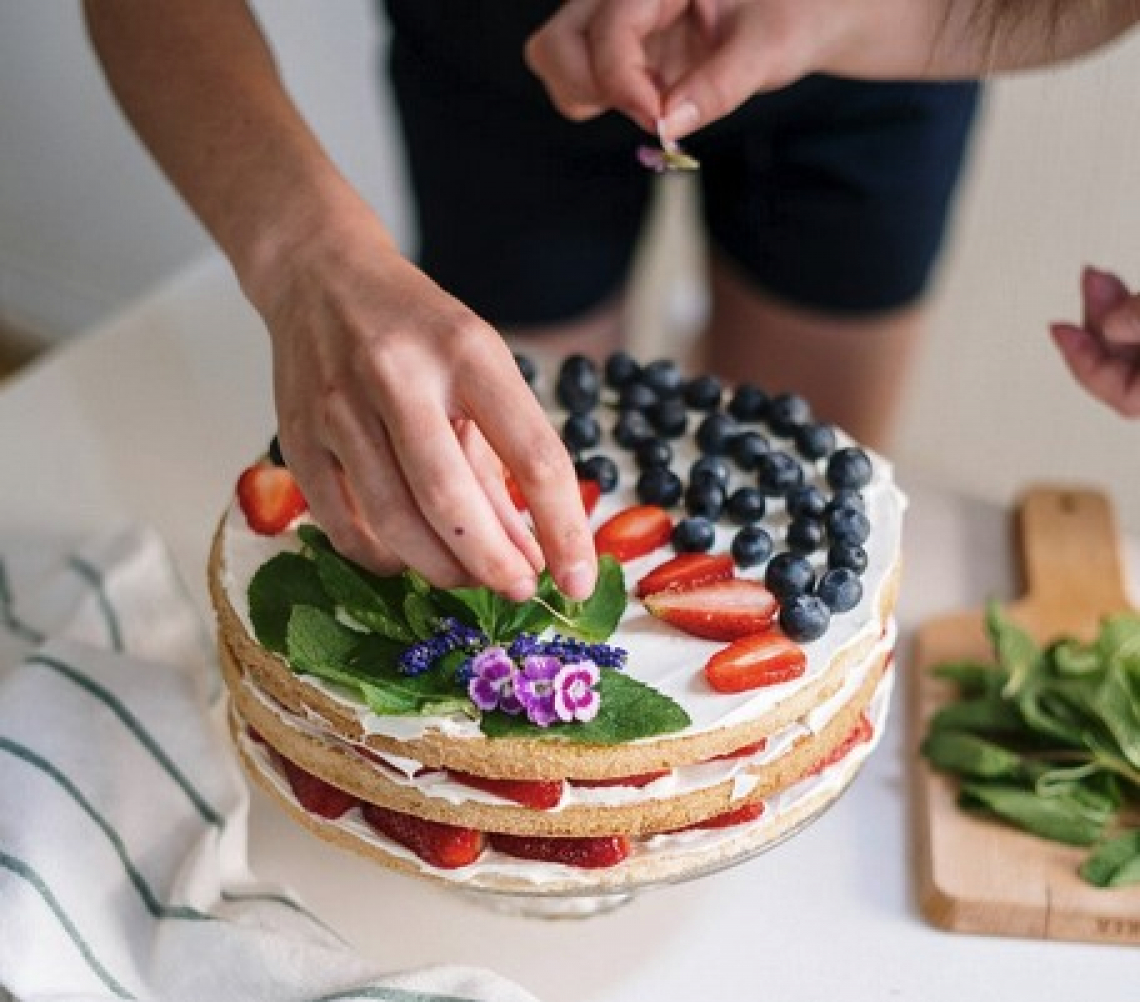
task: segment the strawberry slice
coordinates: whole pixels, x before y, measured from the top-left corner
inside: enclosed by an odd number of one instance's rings
[[[474,863],[483,851],[484,835],[477,830],[424,819],[362,801],[362,814],[369,825],[382,834],[405,846],[430,865],[444,869],[455,869]]]
[[[804,774],[805,778],[817,775],[846,757],[857,745],[869,741],[873,735],[873,725],[865,713],[861,713],[859,719],[853,728],[842,741],[818,761]]]
[[[500,833],[492,833],[487,836],[492,848],[511,856],[590,869],[606,868],[618,864],[628,856],[630,851],[630,839],[626,836],[578,837],[552,837],[511,835]]]
[[[357,804],[358,800],[355,796],[334,786],[304,769],[278,753],[273,751],[274,762],[284,773],[296,799],[305,810],[328,820],[334,820],[341,817]]]
[[[593,779],[573,779],[569,781],[573,786],[587,788],[604,788],[625,786],[641,788],[646,786],[658,779],[670,775],[670,769],[652,772],[616,777]]]
[[[679,831],[713,829],[721,829],[756,820],[763,815],[765,808],[765,802],[761,800],[744,804],[739,807],[696,823],[677,829]]]
[[[448,775],[453,779],[465,785],[492,793],[526,807],[538,810],[548,810],[557,806],[562,796],[562,781],[504,779],[485,777],[448,769]]]
[[[733,578],[681,590],[670,589],[647,596],[644,601],[649,613],[691,635],[714,640],[733,640],[763,631],[769,627],[778,609],[777,599],[761,582],[749,579]]]
[[[283,531],[300,515],[307,510],[308,505],[292,473],[286,468],[263,462],[247,468],[238,479],[236,491],[239,504],[252,530],[263,535],[275,535]]]
[[[619,561],[624,562],[643,556],[668,543],[672,535],[673,523],[667,511],[657,505],[635,505],[617,513],[599,527],[595,533],[595,545],[598,555],[609,554]]]
[[[732,578],[734,574],[734,563],[731,554],[683,553],[659,565],[642,578],[636,586],[636,595],[641,598],[667,589],[682,590],[717,581]]]
[[[764,750],[767,746],[767,738],[762,738],[757,741],[740,747],[732,751],[714,757],[708,761],[718,761],[723,760],[745,758]]]
[[[716,692],[735,693],[786,682],[801,676],[806,669],[806,657],[802,649],[778,630],[772,629],[739,639],[712,656],[704,668],[707,681]]]
[[[596,507],[602,493],[600,484],[596,480],[580,479],[578,483],[579,491],[586,514],[591,515]],[[513,476],[508,473],[505,478],[506,487],[511,500],[516,509],[520,511],[527,511],[529,506],[520,486]]]

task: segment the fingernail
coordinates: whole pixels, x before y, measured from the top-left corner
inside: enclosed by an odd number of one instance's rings
[[[581,600],[589,597],[593,592],[596,581],[596,572],[590,564],[584,562],[573,565],[561,576],[561,588],[564,593],[571,598]]]
[[[534,597],[537,587],[537,582],[535,578],[528,576],[519,579],[505,591],[505,596],[512,601],[521,603],[529,600]]]
[[[680,104],[658,121],[658,131],[661,139],[675,139],[682,136],[694,128],[699,122],[699,111],[697,107],[692,101],[686,100]]]

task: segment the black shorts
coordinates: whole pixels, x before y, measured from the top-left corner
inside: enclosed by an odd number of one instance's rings
[[[608,299],[625,285],[656,176],[637,163],[635,149],[650,138],[623,116],[609,114],[587,123],[572,123],[558,114],[523,61],[523,44],[558,4],[451,0],[387,0],[393,31],[389,64],[405,140],[418,218],[418,261],[428,274],[490,322],[503,327],[541,325],[573,319]],[[763,290],[790,303],[829,313],[865,315],[906,305],[921,296],[936,259],[979,100],[974,83],[877,83],[813,76],[775,93],[755,97],[733,114],[693,135],[684,147],[700,160],[701,206],[710,244]]]

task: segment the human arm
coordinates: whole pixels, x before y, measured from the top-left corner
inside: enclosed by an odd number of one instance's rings
[[[529,40],[526,57],[558,108],[571,118],[585,119],[609,110],[624,112],[648,130],[676,140],[729,113],[755,93],[772,90],[816,72],[866,79],[950,79],[986,76],[1069,59],[1104,45],[1140,20],[1139,0],[758,0],[570,0]]]
[[[1140,418],[1140,294],[1133,294],[1116,275],[1086,267],[1081,280],[1083,315],[1082,324],[1056,323],[1051,328],[1053,339],[1073,376],[1088,392],[1124,417]]]
[[[569,456],[524,381],[499,333],[436,285],[401,254],[383,223],[332,163],[286,93],[265,40],[248,7],[237,0],[170,0],[158,5],[122,0],[87,0],[85,8],[91,39],[119,101],[146,146],[229,259],[245,293],[266,322],[272,346],[275,400],[282,448],[314,512],[343,553],[381,572],[412,565],[441,587],[482,582],[514,598],[528,598],[544,561],[562,590],[577,598],[592,590],[596,560]],[[537,535],[536,541],[510,501],[502,481],[505,464],[528,499]]]

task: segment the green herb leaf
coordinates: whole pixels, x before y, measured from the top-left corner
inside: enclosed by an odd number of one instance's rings
[[[628,598],[622,565],[607,553],[599,558],[597,583],[594,591],[590,597],[580,602],[572,601],[555,590],[548,601],[556,613],[557,629],[561,632],[591,643],[605,642],[613,633],[625,612]]]
[[[1019,692],[1026,679],[1032,671],[1040,653],[1036,644],[1028,634],[1005,616],[999,603],[991,601],[986,608],[986,625],[999,665],[1009,674],[1004,689],[1004,696],[1014,696]]]
[[[361,633],[346,626],[325,610],[313,606],[297,605],[290,616],[287,631],[287,657],[294,669],[300,671],[316,671],[325,666],[337,668],[348,664],[352,654],[362,639]]]
[[[287,631],[291,613],[296,605],[310,606],[331,613],[335,602],[326,592],[314,564],[300,554],[284,552],[273,556],[254,573],[248,588],[248,599],[251,622],[257,639],[267,649],[283,655],[287,652]]]
[[[971,777],[993,779],[1015,779],[1022,775],[1022,757],[998,745],[966,732],[939,730],[931,733],[922,744],[921,751],[937,769]]]
[[[1042,797],[1032,791],[1016,786],[973,782],[963,785],[958,802],[966,810],[977,813],[993,815],[1033,834],[1055,841],[1071,845],[1084,846],[1095,844],[1103,836],[1104,824],[1090,816],[1085,806],[1078,799],[1068,796]]]
[[[599,714],[590,722],[557,723],[543,729],[520,716],[513,716],[497,711],[483,714],[480,728],[489,737],[522,737],[563,740],[571,742],[610,745],[682,730],[691,722],[687,713],[678,703],[649,686],[617,670],[602,668],[598,689],[600,699]]]
[[[1081,876],[1090,883],[1102,888],[1119,887],[1140,882],[1140,830],[1133,830],[1103,843],[1082,864],[1079,870]]]

